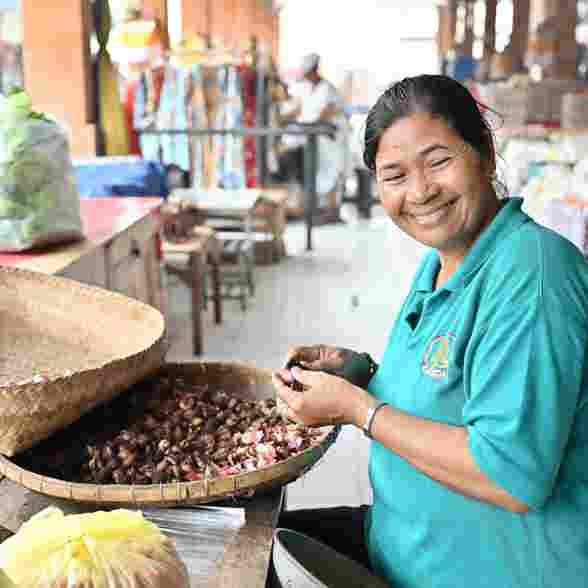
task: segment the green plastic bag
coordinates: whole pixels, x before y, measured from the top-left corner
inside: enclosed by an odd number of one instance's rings
[[[0,251],[21,251],[50,244],[83,238],[79,198],[72,167],[67,137],[64,131],[56,122],[33,110],[30,98],[20,89],[7,96],[0,96]]]

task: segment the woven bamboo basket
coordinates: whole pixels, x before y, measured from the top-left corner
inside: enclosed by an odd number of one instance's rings
[[[257,470],[230,476],[211,478],[193,482],[184,482],[143,485],[94,484],[76,483],[41,475],[17,464],[18,459],[9,459],[0,455],[0,473],[24,487],[48,496],[66,499],[76,502],[110,507],[169,506],[189,505],[213,502],[252,491],[256,492],[283,485],[297,479],[316,464],[336,438],[340,427],[323,427],[319,443],[294,456]],[[262,399],[275,397],[270,370],[261,369],[245,363],[235,362],[200,362],[181,364],[166,364],[158,375],[181,376],[187,383],[204,384],[241,399]],[[32,452],[42,447],[33,447]]]
[[[96,405],[107,401],[161,367],[165,353],[163,316],[154,308],[125,296],[71,280],[19,269],[0,267],[0,453],[10,456],[33,445],[69,425]]]

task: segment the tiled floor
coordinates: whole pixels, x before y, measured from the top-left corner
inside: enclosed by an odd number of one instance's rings
[[[305,252],[305,232],[303,223],[289,223],[286,234],[287,256],[279,264],[255,267],[256,292],[246,312],[241,312],[238,301],[223,301],[224,320],[221,325],[213,324],[211,306],[205,319],[203,360],[219,359],[248,361],[265,368],[276,368],[282,365],[288,349],[293,345],[324,342],[369,352],[377,359],[381,354],[396,312],[400,307],[423,249],[398,231],[377,207],[371,220],[358,220],[350,204],[342,212],[348,223],[318,227],[313,233],[314,251]],[[314,469],[288,487],[288,508],[316,506],[356,505],[370,500],[367,472],[368,442],[354,427],[345,427],[336,443]],[[172,278],[168,278],[169,314],[167,321],[171,345],[168,360],[190,360],[189,297],[187,290]]]

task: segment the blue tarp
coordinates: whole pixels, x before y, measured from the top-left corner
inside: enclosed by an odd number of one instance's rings
[[[166,180],[165,170],[162,164],[156,161],[128,158],[97,158],[93,160],[74,161],[73,165],[79,193],[81,198],[89,198],[109,196],[132,196],[136,197],[151,196],[167,198],[169,192]]]
[[[477,65],[477,61],[471,57],[467,56],[457,56],[454,60],[449,62],[447,74],[451,77],[460,82],[470,79],[474,79]]]

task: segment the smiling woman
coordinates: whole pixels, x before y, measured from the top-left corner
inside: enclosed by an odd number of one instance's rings
[[[374,501],[369,507],[287,512],[279,523],[319,539],[364,564],[397,588],[489,587],[529,588],[578,584],[577,578],[588,577],[588,526],[588,478],[585,472],[588,449],[588,269],[581,253],[569,242],[537,224],[521,211],[521,199],[498,197],[494,184],[495,160],[492,135],[479,106],[466,88],[448,77],[427,75],[401,80],[383,94],[367,116],[364,161],[376,176],[383,206],[399,229],[432,248],[423,260],[394,325],[379,367],[365,354],[326,345],[298,347],[290,352],[288,360],[304,367],[291,370],[302,389],[296,392],[284,385],[282,371],[273,380],[292,417],[306,424],[351,423],[373,438],[369,469]],[[349,378],[351,364],[363,373],[363,378]]]

